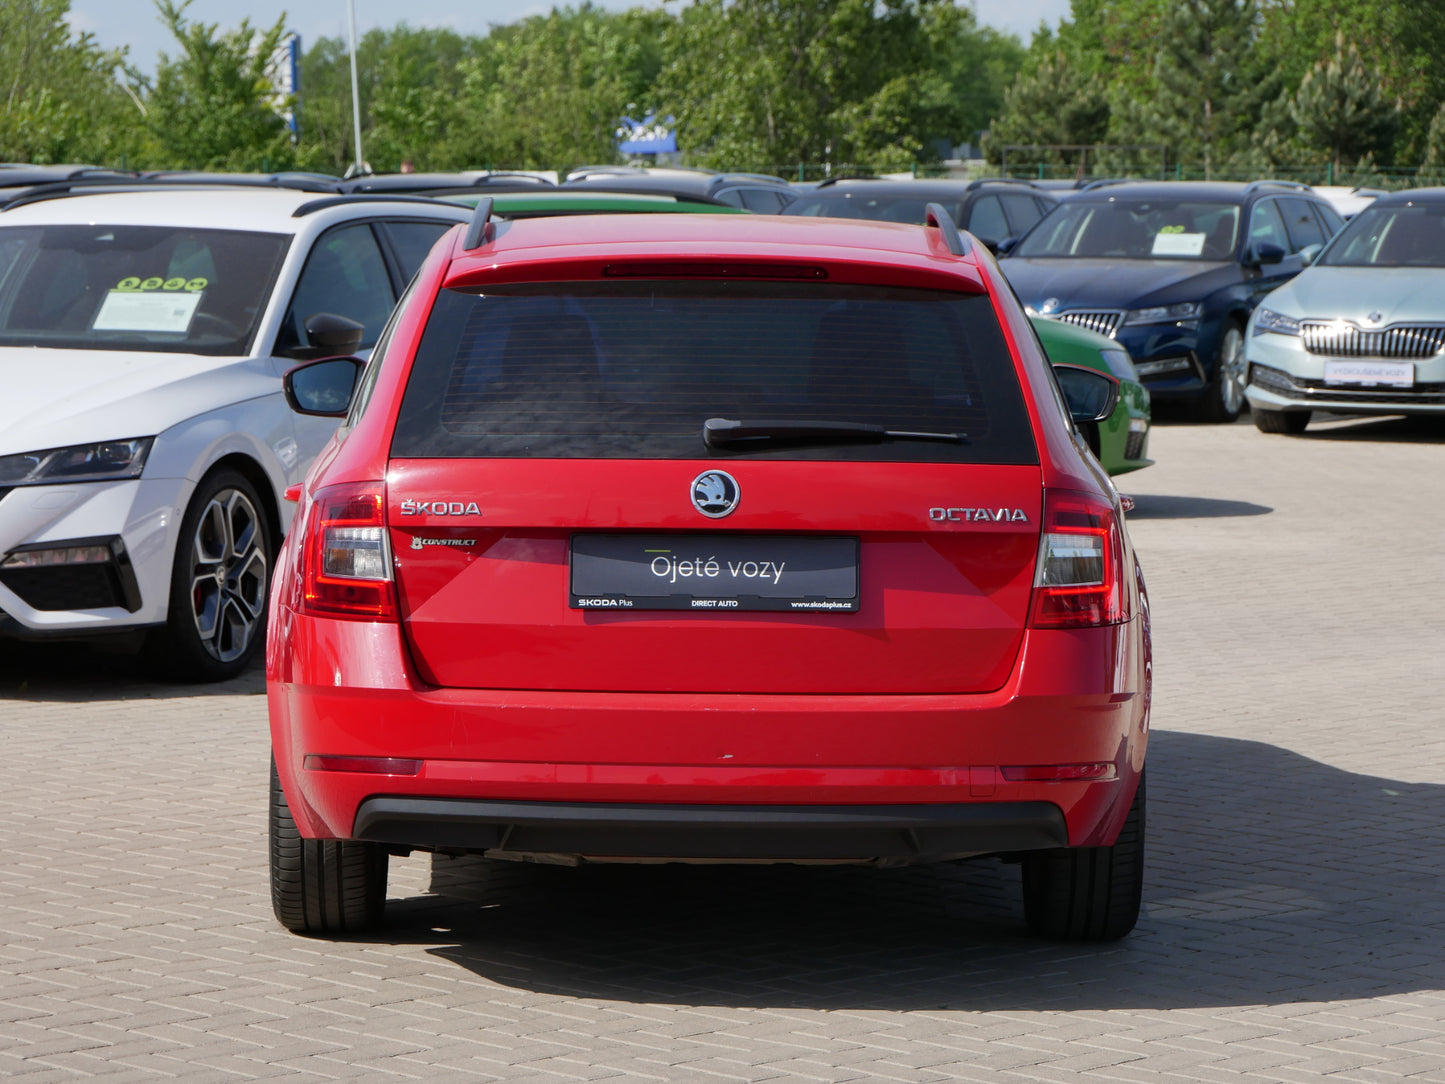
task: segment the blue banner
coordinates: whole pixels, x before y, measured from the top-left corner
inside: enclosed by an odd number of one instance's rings
[[[618,150],[625,154],[644,154],[677,153],[676,139],[672,127],[675,122],[671,115],[658,119],[655,113],[649,113],[639,120],[624,116],[615,132],[618,142]]]

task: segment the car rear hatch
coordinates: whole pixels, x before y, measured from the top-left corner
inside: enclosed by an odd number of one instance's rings
[[[422,678],[442,687],[636,692],[870,694],[978,692],[1000,688],[1015,663],[1028,613],[1041,516],[1041,473],[1014,366],[987,297],[941,291],[802,283],[660,280],[444,290],[425,332],[399,417],[387,477],[387,515],[404,630]]]

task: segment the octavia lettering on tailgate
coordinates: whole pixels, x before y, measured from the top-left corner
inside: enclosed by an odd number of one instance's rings
[[[928,509],[929,519],[938,522],[1028,522],[1028,516],[1022,509],[1002,507],[998,508],[936,507]]]

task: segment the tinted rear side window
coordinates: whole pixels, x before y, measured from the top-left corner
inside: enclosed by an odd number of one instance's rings
[[[1035,446],[1012,361],[988,298],[942,292],[800,284],[711,280],[581,283],[509,288],[484,294],[443,291],[428,322],[401,409],[391,454],[398,457],[691,458],[740,455],[709,450],[702,437],[708,418],[865,422],[901,429],[965,433],[966,443],[899,441],[866,444],[772,445],[745,453],[753,458],[1000,463],[1037,463]]]

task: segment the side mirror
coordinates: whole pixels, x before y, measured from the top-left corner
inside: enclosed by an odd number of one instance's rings
[[[1305,267],[1313,264],[1323,249],[1323,245],[1319,243],[1315,243],[1302,248],[1299,253]]]
[[[1078,424],[1103,421],[1111,415],[1118,403],[1120,391],[1119,382],[1112,376],[1088,367],[1056,363],[1052,368],[1072,418]]]
[[[283,377],[283,390],[287,403],[294,412],[309,416],[342,418],[346,415],[357,380],[365,362],[353,356],[325,358],[304,363],[289,370]]]
[[[1286,255],[1285,249],[1278,245],[1270,242],[1260,242],[1253,247],[1252,263],[1257,266],[1271,265],[1281,263]]]
[[[338,315],[324,312],[311,315],[305,322],[307,336],[314,349],[320,351],[316,357],[335,357],[355,354],[360,347],[365,331],[364,325],[354,320]]]
[[[1018,236],[1010,236],[990,246],[990,250],[997,256],[1006,256],[1015,248],[1019,240]]]

